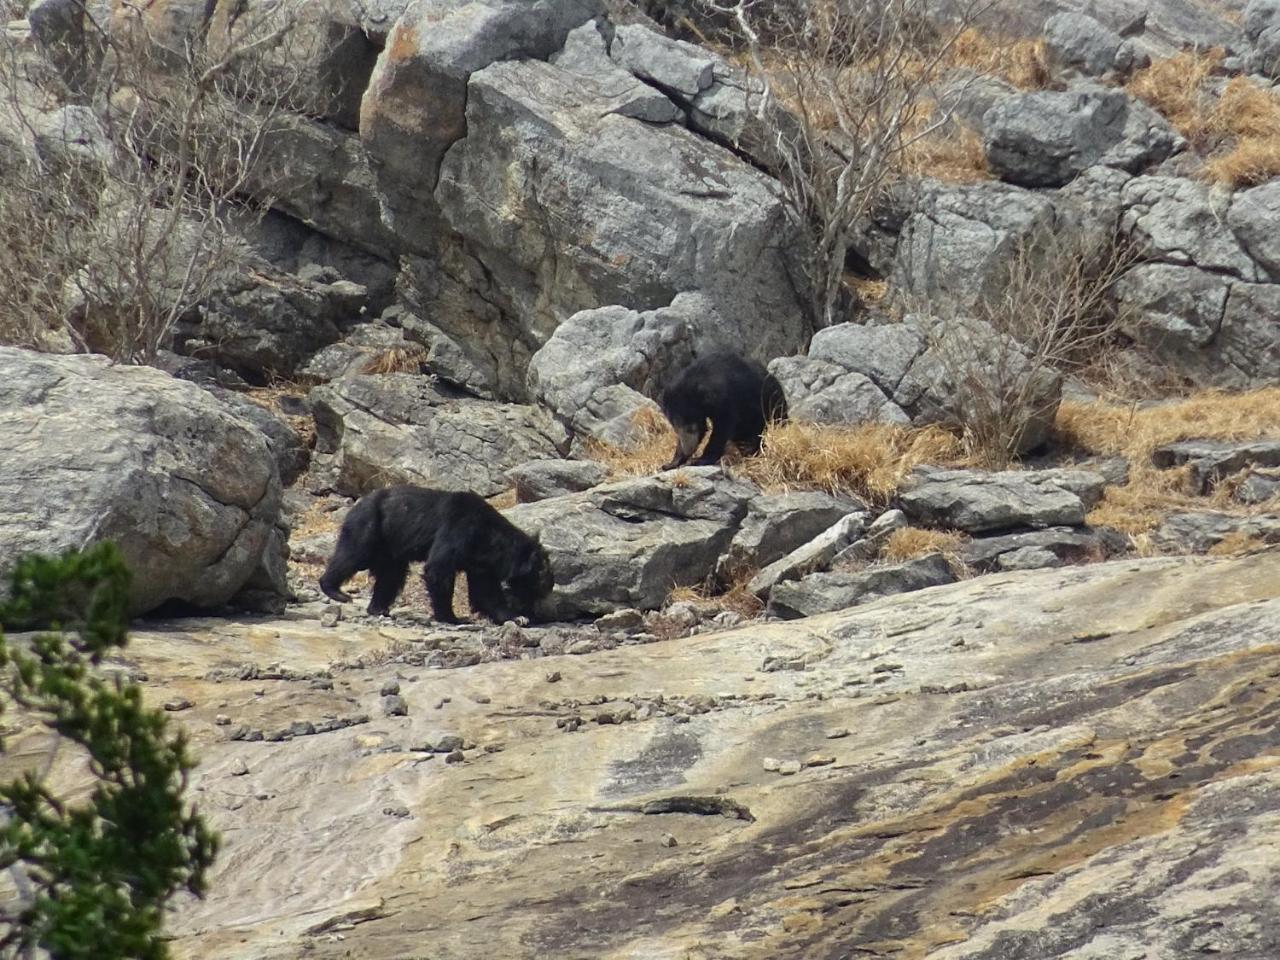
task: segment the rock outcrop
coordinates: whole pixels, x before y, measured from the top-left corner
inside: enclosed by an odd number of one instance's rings
[[[288,590],[285,582],[286,536],[280,525],[281,487],[277,464],[265,435],[199,387],[150,368],[117,366],[100,356],[53,356],[0,347],[0,443],[6,452],[0,467],[0,497],[6,506],[0,517],[0,574],[6,575],[15,559],[28,553],[57,553],[109,538],[118,544],[132,573],[131,611],[140,614],[170,601],[206,608],[222,606],[243,590],[253,591],[255,604],[279,604]]]

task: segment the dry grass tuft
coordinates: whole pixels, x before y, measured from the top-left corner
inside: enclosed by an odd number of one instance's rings
[[[369,374],[418,373],[427,356],[425,348],[416,344],[406,346],[398,346],[385,349],[371,356],[361,367],[361,373]]]
[[[961,532],[905,527],[894,531],[880,548],[879,555],[881,559],[893,562],[902,562],[935,553],[940,553],[949,558],[958,555],[959,548],[967,539]]]
[[[1021,90],[1045,89],[1050,83],[1043,39],[1006,38],[980,32],[971,27],[957,35],[947,58],[949,65],[970,68],[982,74],[1002,79]]]
[[[1217,152],[1206,163],[1201,174],[1208,180],[1237,188],[1255,186],[1280,174],[1280,97],[1246,77],[1233,77],[1215,100],[1204,84],[1222,57],[1221,49],[1199,54],[1183,52],[1136,73],[1126,89],[1157,109],[1200,150]]]
[[[914,142],[904,151],[903,162],[905,173],[918,176],[926,176],[953,183],[971,183],[991,179],[983,144],[977,133],[966,127],[960,126],[953,133],[929,136]]]
[[[1088,515],[1089,524],[1110,526],[1134,536],[1152,530],[1170,511],[1213,507],[1244,510],[1229,502],[1229,487],[1224,485],[1211,500],[1187,493],[1187,467],[1161,471],[1150,462],[1154,449],[1165,444],[1190,439],[1250,440],[1274,435],[1280,419],[1280,386],[1234,394],[1209,390],[1181,401],[1145,408],[1114,405],[1101,401],[1090,403],[1062,402],[1054,428],[1059,442],[1097,455],[1123,455],[1129,462],[1129,483],[1122,487],[1108,487],[1101,502]]]
[[[1241,530],[1236,530],[1228,534],[1220,541],[1208,549],[1207,553],[1211,556],[1236,556],[1267,549],[1272,545],[1260,537],[1249,534]]]
[[[501,510],[505,510],[515,506],[518,502],[515,488],[513,487],[501,493],[487,498],[487,502],[496,509]]]
[[[966,462],[959,438],[937,426],[914,428],[894,424],[870,423],[853,426],[822,425],[795,421],[773,426],[765,433],[761,455],[744,461],[745,474],[764,489],[817,488],[836,494],[854,495],[877,505],[887,504],[912,469],[920,464],[962,465]]]
[[[596,440],[589,440],[585,445],[585,455],[605,465],[613,476],[634,476],[654,473],[669,460],[675,445],[675,434],[661,413],[654,407],[645,407],[636,411],[632,418],[634,442],[627,448]]]
[[[305,398],[310,388],[306,386],[281,380],[273,383],[269,386],[250,388],[245,395],[258,404],[274,413],[289,424],[308,448],[314,447],[315,435],[315,422],[312,416],[293,415],[285,413],[280,400],[285,397]]]
[[[748,588],[747,584],[757,571],[753,570],[738,571],[730,584],[719,593],[710,585],[681,586],[673,588],[667,599],[667,603],[686,602],[693,604],[708,617],[722,611],[733,611],[747,619],[752,619],[763,614],[765,603]]]
[[[1229,152],[1208,161],[1204,168],[1204,174],[1210,181],[1226,184],[1236,188],[1246,188],[1262,184],[1280,174],[1280,135],[1266,138],[1242,138]]]
[[[882,279],[873,279],[846,273],[844,280],[845,285],[852,290],[861,304],[868,307],[881,308],[889,293],[889,286],[887,281]]]
[[[1132,95],[1146,102],[1164,116],[1190,141],[1197,144],[1202,143],[1213,125],[1213,99],[1202,87],[1226,54],[1220,47],[1198,53],[1185,51],[1163,60],[1154,61],[1150,66],[1136,72],[1126,85],[1126,90]]]

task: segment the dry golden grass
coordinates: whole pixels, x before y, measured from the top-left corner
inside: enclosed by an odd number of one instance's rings
[[[516,505],[518,501],[517,500],[515,488],[513,487],[502,493],[487,498],[487,502],[496,509],[501,510],[505,510]]]
[[[1263,538],[1251,535],[1241,530],[1236,530],[1226,535],[1221,541],[1209,548],[1207,552],[1210,556],[1235,556],[1266,549],[1271,546]]]
[[[764,489],[813,488],[837,494],[852,494],[878,506],[888,502],[913,468],[921,464],[962,465],[966,463],[959,438],[937,426],[918,428],[882,423],[870,423],[853,426],[831,426],[792,421],[770,427],[764,438],[761,455],[742,462],[745,474]]]
[[[1225,55],[1221,47],[1202,52],[1181,52],[1167,59],[1155,61],[1149,66],[1136,72],[1126,85],[1126,90],[1132,95],[1146,102],[1163,115],[1191,142],[1199,144],[1212,129],[1214,101],[1203,88],[1204,82]]]
[[[725,610],[733,611],[748,619],[758,616],[764,611],[764,602],[746,587],[756,570],[738,571],[728,588],[718,593],[706,585],[684,586],[675,587],[668,596],[668,603],[687,602],[694,604],[703,612],[709,615]]]
[[[1280,174],[1280,97],[1241,75],[1230,80],[1216,100],[1205,88],[1205,82],[1222,58],[1221,49],[1199,54],[1183,52],[1136,73],[1126,89],[1155,107],[1200,150],[1212,152],[1201,173],[1205,179],[1237,188],[1258,185]]]
[[[1204,174],[1211,181],[1227,184],[1235,188],[1246,188],[1262,184],[1280,174],[1280,135],[1266,138],[1243,138],[1228,152],[1205,163]]]
[[[361,368],[361,372],[367,374],[419,373],[422,363],[426,358],[426,350],[419,345],[413,344],[402,347],[398,346],[385,349],[370,357]]]
[[[1021,90],[1033,90],[1046,88],[1050,81],[1042,39],[1016,39],[984,33],[971,27],[959,33],[947,54],[946,65],[967,67],[985,75],[1002,79]]]
[[[1108,487],[1103,498],[1086,519],[1092,525],[1107,525],[1135,536],[1152,530],[1171,511],[1209,507],[1245,511],[1229,501],[1230,486],[1224,484],[1209,498],[1194,496],[1186,491],[1187,467],[1161,471],[1150,462],[1153,451],[1161,445],[1187,439],[1246,440],[1274,436],[1280,421],[1280,386],[1233,394],[1209,390],[1178,402],[1142,409],[1099,401],[1091,403],[1062,402],[1054,428],[1059,442],[1097,455],[1123,455],[1129,462],[1129,481],[1125,486]]]
[[[885,542],[878,553],[881,559],[893,562],[900,562],[928,555],[932,553],[940,553],[948,557],[957,556],[960,547],[967,538],[959,532],[909,527],[905,527],[894,531]]]
[[[654,473],[669,460],[675,447],[675,433],[658,410],[646,406],[635,413],[632,420],[635,441],[630,447],[622,447],[596,440],[589,440],[584,447],[586,456],[605,465],[613,476],[630,476]]]
[[[846,273],[844,280],[845,285],[854,293],[862,305],[875,308],[881,307],[888,296],[889,286],[887,281],[868,278]]]
[[[916,141],[908,146],[903,155],[904,171],[911,175],[932,177],[946,182],[969,183],[992,179],[982,142],[977,133],[966,127],[959,127],[955,132],[945,135],[935,134]]]

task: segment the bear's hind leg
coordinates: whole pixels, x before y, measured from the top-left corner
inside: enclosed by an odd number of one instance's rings
[[[392,604],[402,589],[406,579],[408,570],[407,562],[385,561],[372,568],[374,583],[372,595],[368,608],[368,613],[377,617],[388,614]]]

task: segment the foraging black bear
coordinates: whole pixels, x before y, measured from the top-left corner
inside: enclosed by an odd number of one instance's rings
[[[661,408],[677,434],[677,447],[672,459],[663,469],[672,469],[689,461],[705,435],[707,419],[711,421],[711,435],[704,453],[693,461],[694,465],[716,464],[723,455],[728,442],[732,440],[749,453],[759,452],[762,432],[769,421],[787,419],[787,407],[784,393],[778,381],[759,364],[727,351],[718,351],[697,359],[671,380],[663,392]]]
[[[470,608],[497,623],[523,616],[532,617],[535,605],[553,586],[547,557],[537,539],[521,531],[478,495],[468,492],[441,491],[410,485],[396,485],[374,491],[360,499],[344,519],[334,553],[319,581],[320,589],[331,599],[345,603],[352,599],[340,588],[357,571],[370,570],[375,583],[367,611],[374,616],[386,614],[404,585],[410,562],[424,562],[424,579],[437,621],[457,623],[452,604],[456,574],[466,572]]]

